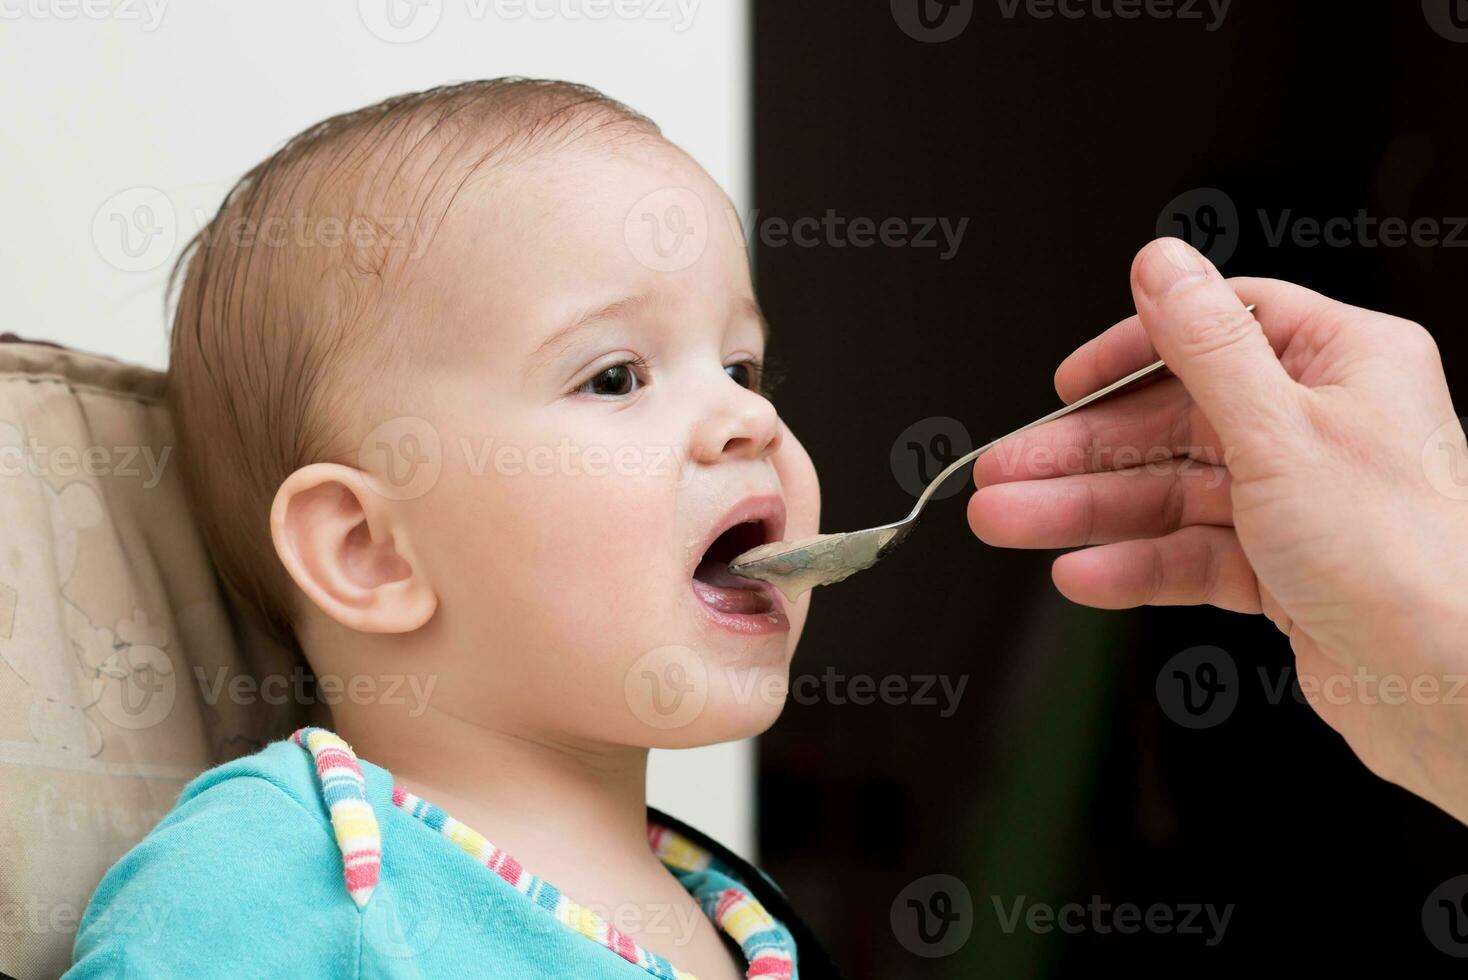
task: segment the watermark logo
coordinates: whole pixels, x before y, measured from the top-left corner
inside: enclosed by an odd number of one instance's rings
[[[1233,255],[1247,226],[1257,220],[1259,236],[1267,247],[1320,248],[1468,248],[1468,216],[1380,216],[1358,208],[1354,214],[1322,215],[1301,214],[1292,208],[1273,210],[1258,208],[1246,221],[1230,195],[1216,188],[1198,188],[1179,195],[1164,207],[1157,222],[1157,235],[1184,238],[1220,266]]]
[[[1424,16],[1430,27],[1440,36],[1447,40],[1457,43],[1468,43],[1468,0],[1423,0],[1422,5]]]
[[[1223,266],[1234,253],[1240,240],[1241,228],[1239,215],[1236,205],[1230,196],[1218,188],[1197,188],[1178,195],[1165,206],[1159,216],[1156,228],[1158,237],[1174,237],[1187,241],[1207,257],[1216,266]]]
[[[371,34],[386,42],[397,44],[412,43],[423,39],[435,30],[441,20],[443,11],[443,0],[358,0],[358,10],[360,18]]]
[[[420,417],[405,416],[391,419],[374,428],[359,445],[358,468],[376,476],[373,486],[384,497],[395,500],[415,499],[425,494],[436,484],[442,470],[442,446],[436,427]]]
[[[493,0],[490,4],[498,20],[511,21],[527,18],[538,21],[557,19],[568,21],[602,21],[611,18],[628,21],[660,22],[670,24],[674,33],[682,33],[691,27],[702,0]],[[477,19],[483,16],[488,0],[467,0],[471,16]]]
[[[151,187],[134,187],[119,192],[103,203],[94,216],[92,228],[92,238],[99,255],[112,266],[124,272],[149,272],[164,265],[172,253],[178,237],[178,225],[176,211],[169,197],[159,189]]]
[[[1283,703],[1287,696],[1300,705],[1368,706],[1383,705],[1468,705],[1468,674],[1456,673],[1377,673],[1360,664],[1350,672],[1297,675],[1292,663],[1272,671],[1261,665],[1254,668],[1264,703],[1275,707]],[[1159,702],[1167,715],[1184,728],[1199,729],[1221,724],[1231,715],[1242,693],[1243,681],[1230,655],[1216,647],[1195,647],[1176,656],[1158,673],[1157,688]]]
[[[925,43],[939,43],[954,39],[968,27],[974,11],[974,0],[891,0],[891,14],[898,27],[912,39]]]
[[[1423,471],[1432,487],[1445,497],[1459,501],[1468,501],[1468,440],[1465,436],[1465,431],[1468,427],[1468,419],[1459,419],[1445,423],[1433,432],[1424,444],[1421,456]]]
[[[1189,729],[1206,729],[1222,723],[1232,714],[1239,700],[1240,686],[1237,664],[1227,651],[1215,646],[1196,646],[1178,653],[1167,661],[1157,675],[1156,694],[1162,710],[1175,723]]]
[[[899,943],[912,954],[927,958],[943,957],[958,951],[968,940],[974,924],[972,896],[962,880],[947,874],[932,874],[916,880],[904,888],[893,901],[890,911],[890,921],[893,932]]]
[[[701,258],[708,245],[710,229],[706,208],[698,194],[688,188],[670,187],[651,192],[637,201],[627,214],[624,224],[624,238],[635,259],[646,268],[662,272],[675,272],[689,268]]]
[[[358,705],[374,704],[406,708],[406,717],[417,718],[423,715],[438,681],[438,674],[352,674],[308,673],[298,664],[289,675],[276,673],[261,676],[245,673],[233,673],[226,667],[215,668],[211,677],[202,666],[195,665],[193,673],[204,703],[213,706],[225,701],[237,705],[259,704],[308,706],[320,703],[333,706],[346,702]]]
[[[889,454],[889,463],[894,476],[901,487],[914,497],[919,497],[944,469],[972,450],[972,439],[967,429],[959,420],[949,417],[930,417],[914,423],[902,431],[894,441]],[[961,469],[946,479],[934,492],[931,499],[944,499],[966,488],[968,473]]]
[[[40,21],[112,21],[122,23],[138,23],[144,33],[151,33],[159,28],[169,0],[0,0],[0,22],[26,19]]]
[[[521,445],[513,443],[496,444],[494,438],[481,439],[476,447],[468,438],[460,437],[459,442],[467,472],[472,476],[481,477],[489,473],[510,477],[550,477],[554,476],[603,478],[608,476],[629,477],[674,477],[681,485],[692,476],[692,467],[683,451],[672,445],[642,445],[626,443],[614,447],[600,444],[580,445],[564,437],[553,446],[548,443]]]
[[[1424,933],[1435,948],[1449,956],[1457,958],[1468,958],[1468,874],[1453,877],[1442,883],[1429,894],[1422,907],[1421,918]]]
[[[92,686],[92,693],[98,713],[118,728],[137,731],[153,727],[168,718],[176,698],[178,680],[170,656],[159,647],[147,644],[128,644],[121,647],[99,665]],[[124,624],[119,624],[119,632],[123,631]]]
[[[863,249],[878,246],[889,248],[935,249],[939,260],[945,262],[954,258],[961,247],[971,218],[927,215],[873,217],[865,215],[844,216],[832,208],[827,208],[822,216],[806,215],[792,218],[764,215],[757,209],[749,213],[747,247],[754,239],[770,250],[792,246],[799,248]],[[731,227],[739,228],[738,214],[730,218]]]
[[[628,707],[641,722],[660,730],[670,730],[686,726],[698,718],[706,705],[709,694],[709,673],[703,659],[692,649],[676,644],[659,647],[643,654],[628,669],[624,677],[624,694]]]
[[[1021,10],[1031,19],[1046,20],[1058,17],[1068,20],[1092,19],[1102,21],[1115,19],[1134,20],[1141,18],[1182,22],[1202,22],[1206,32],[1216,32],[1224,23],[1232,0],[997,0],[1001,14],[1006,20],[1014,20]]]
[[[0,420],[0,478],[43,477],[69,480],[84,476],[138,479],[145,490],[152,490],[161,483],[173,446],[160,447],[137,445],[48,445],[33,436],[28,436],[7,421]]]
[[[409,960],[419,957],[431,949],[443,932],[445,919],[452,908],[445,909],[444,904],[460,900],[459,896],[447,893],[427,875],[401,875],[394,878],[391,888],[377,888],[363,910],[361,930],[364,941],[382,957],[391,960]]]
[[[75,935],[83,910],[71,902],[48,902],[32,894],[23,902],[12,900],[0,902],[0,936],[12,937],[50,934]],[[127,900],[115,900],[93,907],[92,927],[103,930],[109,937],[126,937],[129,943],[150,946],[158,943],[173,907],[172,903],[143,903]],[[92,828],[87,827],[81,833],[89,833]]]
[[[1113,903],[1103,901],[1101,896],[1093,895],[1087,903],[1069,902],[1058,905],[1042,902],[1029,902],[1027,895],[1016,896],[1011,903],[998,895],[991,895],[991,900],[1000,928],[1005,934],[1013,934],[1022,926],[1030,932],[1042,935],[1057,931],[1067,934],[1152,934],[1202,937],[1205,946],[1214,947],[1222,941],[1235,908],[1234,904],[1223,905],[1192,903],[1156,903],[1143,907],[1131,902]]]

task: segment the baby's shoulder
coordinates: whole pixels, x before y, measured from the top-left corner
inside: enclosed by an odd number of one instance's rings
[[[128,975],[209,977],[238,975],[239,964],[248,963],[252,976],[333,976],[357,947],[361,919],[343,884],[342,856],[317,785],[312,755],[297,744],[280,740],[255,753],[209,769],[191,780],[160,823],[112,866],[97,887],[80,922],[73,952],[75,977]]]
[[[173,812],[220,805],[237,806],[242,799],[262,808],[301,808],[325,828],[330,826],[330,817],[322,798],[315,765],[310,753],[288,738],[268,744],[253,754],[242,756],[209,769],[193,778],[180,793]]]

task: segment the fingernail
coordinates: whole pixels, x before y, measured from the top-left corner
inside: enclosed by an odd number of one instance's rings
[[[1150,249],[1139,270],[1140,285],[1148,294],[1159,297],[1165,295],[1178,285],[1207,276],[1209,265],[1205,257],[1189,244],[1177,238],[1165,238],[1160,240]]]

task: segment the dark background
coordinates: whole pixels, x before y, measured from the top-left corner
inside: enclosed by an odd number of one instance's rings
[[[1130,259],[1172,213],[1184,213],[1227,274],[1289,278],[1342,300],[1418,320],[1437,336],[1460,409],[1468,404],[1461,311],[1468,278],[1468,228],[1457,228],[1457,246],[1271,245],[1257,211],[1269,216],[1434,218],[1445,238],[1468,212],[1462,99],[1468,48],[1433,27],[1418,0],[1370,4],[1234,1],[1217,31],[1201,20],[1097,17],[1045,19],[972,0],[949,12],[972,17],[956,38],[936,43],[908,35],[888,1],[755,0],[756,185],[753,237],[759,294],[775,329],[771,351],[790,371],[774,398],[823,477],[823,531],[864,527],[898,518],[912,505],[888,457],[905,428],[939,416],[958,419],[978,443],[1056,407],[1052,370],[1072,348],[1130,312]],[[1462,968],[1430,943],[1421,917],[1430,892],[1468,867],[1468,827],[1369,773],[1306,704],[1269,695],[1294,662],[1286,640],[1267,621],[1198,607],[1107,613],[1070,606],[1049,584],[1050,553],[990,550],[967,531],[963,492],[933,506],[920,531],[880,568],[817,594],[794,674],[884,677],[968,679],[956,713],[914,703],[856,704],[822,695],[795,699],[760,744],[761,858],[852,977],[1082,977],[1109,965],[1146,975],[1224,976],[1256,964],[1436,977]],[[1156,931],[1131,934],[1000,929],[993,896],[1004,903],[1234,904],[1223,939]],[[945,262],[940,248],[800,246],[764,235],[770,218],[820,217],[830,210],[842,217],[970,219],[958,252]],[[1238,670],[1237,705],[1222,723],[1191,731],[1164,714],[1156,682],[1169,657],[1200,645],[1219,647]],[[935,958],[891,910],[903,890],[934,873],[957,877],[971,895],[970,934],[954,953]]]

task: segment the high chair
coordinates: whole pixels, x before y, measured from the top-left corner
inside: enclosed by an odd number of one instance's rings
[[[59,976],[68,966],[77,926],[90,894],[106,870],[168,811],[186,782],[205,769],[258,749],[304,724],[330,724],[327,706],[297,703],[293,654],[247,623],[216,578],[184,495],[163,373],[0,333],[0,767],[0,972],[22,979]]]

